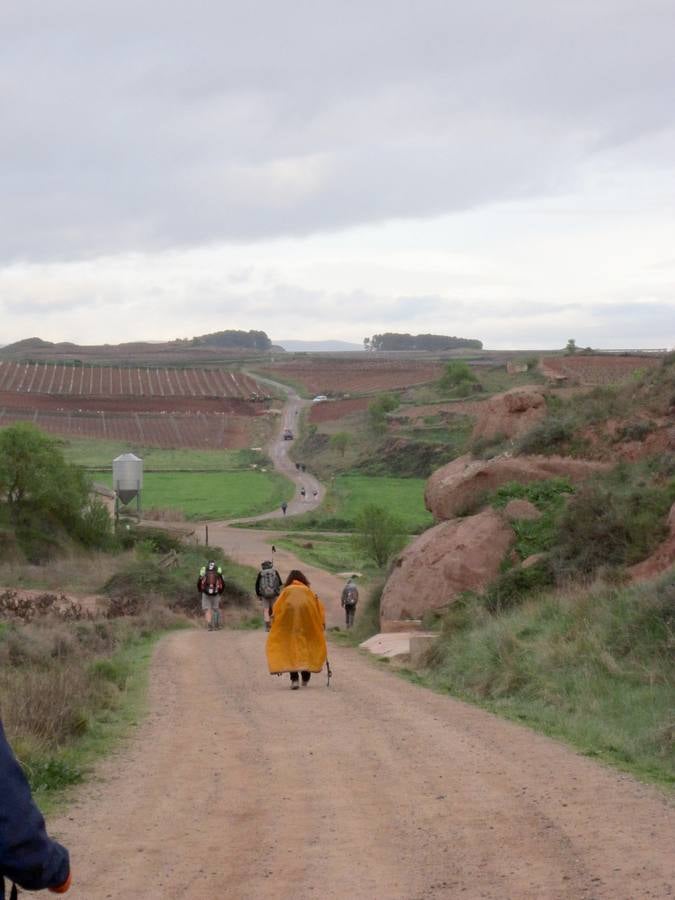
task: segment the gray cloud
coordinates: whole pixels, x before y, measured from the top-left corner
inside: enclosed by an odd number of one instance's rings
[[[570,0],[557,2],[482,0],[461,6],[440,0],[367,0],[343,3],[258,0],[246,4],[197,0],[189,4],[143,0],[64,0],[54,5],[35,0],[5,0],[0,9],[0,53],[2,57],[0,164],[0,253],[7,259],[75,258],[124,250],[307,234],[399,217],[426,217],[500,201],[563,190],[575,184],[581,167],[597,164],[604,154],[630,151],[631,165],[649,165],[654,152],[662,162],[675,142],[671,133],[675,14],[670,0]]]

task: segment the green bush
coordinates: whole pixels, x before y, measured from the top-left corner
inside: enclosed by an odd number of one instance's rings
[[[464,390],[464,397],[473,390],[472,385],[478,385],[478,378],[466,362],[453,360],[448,363],[444,372],[439,382],[439,388],[444,391],[451,391]]]
[[[395,553],[399,551],[405,543],[404,530],[401,521],[387,510],[374,504],[368,504],[357,514],[355,522],[354,545],[356,550],[375,562],[379,567],[384,567]]]
[[[574,429],[570,421],[552,416],[540,422],[522,436],[517,444],[518,452],[525,454],[539,454],[558,449],[573,437]]]
[[[624,485],[622,475],[627,470],[623,467],[605,482],[584,484],[570,501],[559,521],[552,557],[558,579],[591,575],[602,567],[616,567],[630,565],[643,559],[667,535],[666,514],[675,497],[675,480],[665,487],[639,483]]]

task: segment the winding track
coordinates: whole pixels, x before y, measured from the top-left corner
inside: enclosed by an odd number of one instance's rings
[[[76,886],[72,897],[219,900],[435,900],[442,898],[493,898],[497,900],[626,900],[675,897],[675,811],[658,792],[575,754],[562,745],[469,706],[396,679],[350,649],[330,648],[335,677],[329,691],[320,675],[299,692],[288,691],[288,682],[265,674],[263,632],[175,633],[160,641],[152,666],[148,716],[124,748],[100,765],[100,779],[84,788],[71,810],[51,827],[71,848]],[[210,532],[246,562],[267,552],[264,535],[220,526]],[[337,595],[331,592],[335,578],[309,573],[333,616],[337,614]]]

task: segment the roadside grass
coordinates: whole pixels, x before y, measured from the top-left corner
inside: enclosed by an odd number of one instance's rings
[[[232,471],[244,469],[254,464],[265,465],[269,462],[262,452],[249,449],[241,450],[226,450],[165,449],[135,445],[130,443],[69,438],[60,440],[59,444],[67,461],[88,469],[105,470],[111,471],[113,459],[123,453],[132,452],[144,460],[144,471]]]
[[[114,555],[99,551],[88,552],[78,551],[69,556],[61,555],[50,561],[48,565],[33,565],[25,562],[11,561],[0,563],[0,583],[3,587],[10,588],[43,589],[55,593],[95,594],[110,577],[126,565],[131,556],[131,550]]]
[[[7,625],[0,634],[0,655],[3,664],[0,676],[0,705],[8,736],[30,782],[38,803],[47,812],[67,796],[68,789],[85,779],[96,759],[109,752],[139,719],[144,712],[148,670],[154,644],[169,629],[187,626],[187,621],[162,610],[158,615],[147,615],[135,622],[121,620],[96,622],[58,623],[46,621],[24,626]]]
[[[223,625],[235,628],[259,626],[258,608],[251,596],[256,573],[252,568],[233,563],[218,549],[179,544],[175,537],[158,530],[140,528],[128,537],[136,542],[134,548],[116,557],[112,572],[99,566],[87,578],[107,600],[99,618],[63,618],[56,610],[0,621],[0,709],[7,732],[41,806],[48,811],[67,798],[69,789],[87,777],[95,760],[110,751],[144,713],[149,662],[156,641],[169,630],[188,627],[201,615],[201,602],[195,583],[199,568],[209,556],[219,561],[226,583],[222,611]],[[169,546],[177,551],[175,567],[167,569],[159,563]]]
[[[148,472],[144,474],[142,499],[145,508],[178,509],[189,519],[224,519],[256,515],[277,507],[285,500],[290,500],[294,493],[292,482],[274,471],[243,470],[235,472]],[[112,486],[112,473],[105,473],[99,480],[106,485]]]
[[[385,508],[399,519],[406,533],[418,533],[433,525],[433,518],[424,505],[424,487],[427,480],[420,478],[401,478],[355,474],[337,475],[331,482],[325,499],[320,509],[284,519],[272,519],[251,523],[243,523],[241,527],[250,527],[281,531],[323,531],[352,532],[359,514],[366,506],[374,504]]]
[[[619,588],[604,584],[535,597],[516,608],[491,615],[479,598],[469,597],[455,603],[445,616],[442,632],[428,656],[427,667],[414,674],[415,680],[529,725],[549,735],[567,740],[583,753],[607,761],[642,778],[669,786],[675,784],[673,710],[675,676],[672,653],[675,601],[675,573],[671,572],[657,582]]]

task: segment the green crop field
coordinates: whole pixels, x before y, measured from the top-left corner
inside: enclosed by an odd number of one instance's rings
[[[63,439],[58,442],[68,462],[92,469],[104,469],[112,467],[112,460],[120,454],[132,452],[144,459],[144,470],[210,470],[214,471],[237,470],[247,467],[254,463],[265,465],[267,460],[262,452],[249,450],[210,450],[146,448],[122,442],[79,439]]]
[[[283,519],[270,519],[251,524],[246,527],[257,527],[270,530],[348,532],[353,530],[358,513],[367,505],[374,504],[385,508],[398,517],[406,533],[418,533],[433,525],[433,518],[424,505],[424,490],[426,478],[403,478],[350,474],[337,476],[331,479],[328,492],[323,504],[315,511]]]
[[[400,519],[407,531],[413,532],[433,525],[433,518],[424,505],[424,489],[427,479],[385,477],[349,474],[335,477],[331,490],[336,506],[336,515],[353,522],[364,507],[371,504],[382,506]]]
[[[178,509],[189,519],[222,519],[254,515],[275,509],[283,499],[290,500],[293,495],[293,487],[289,481],[277,473],[252,470],[234,472],[145,472],[142,499],[143,508]],[[98,480],[112,487],[112,475],[107,473]]]

